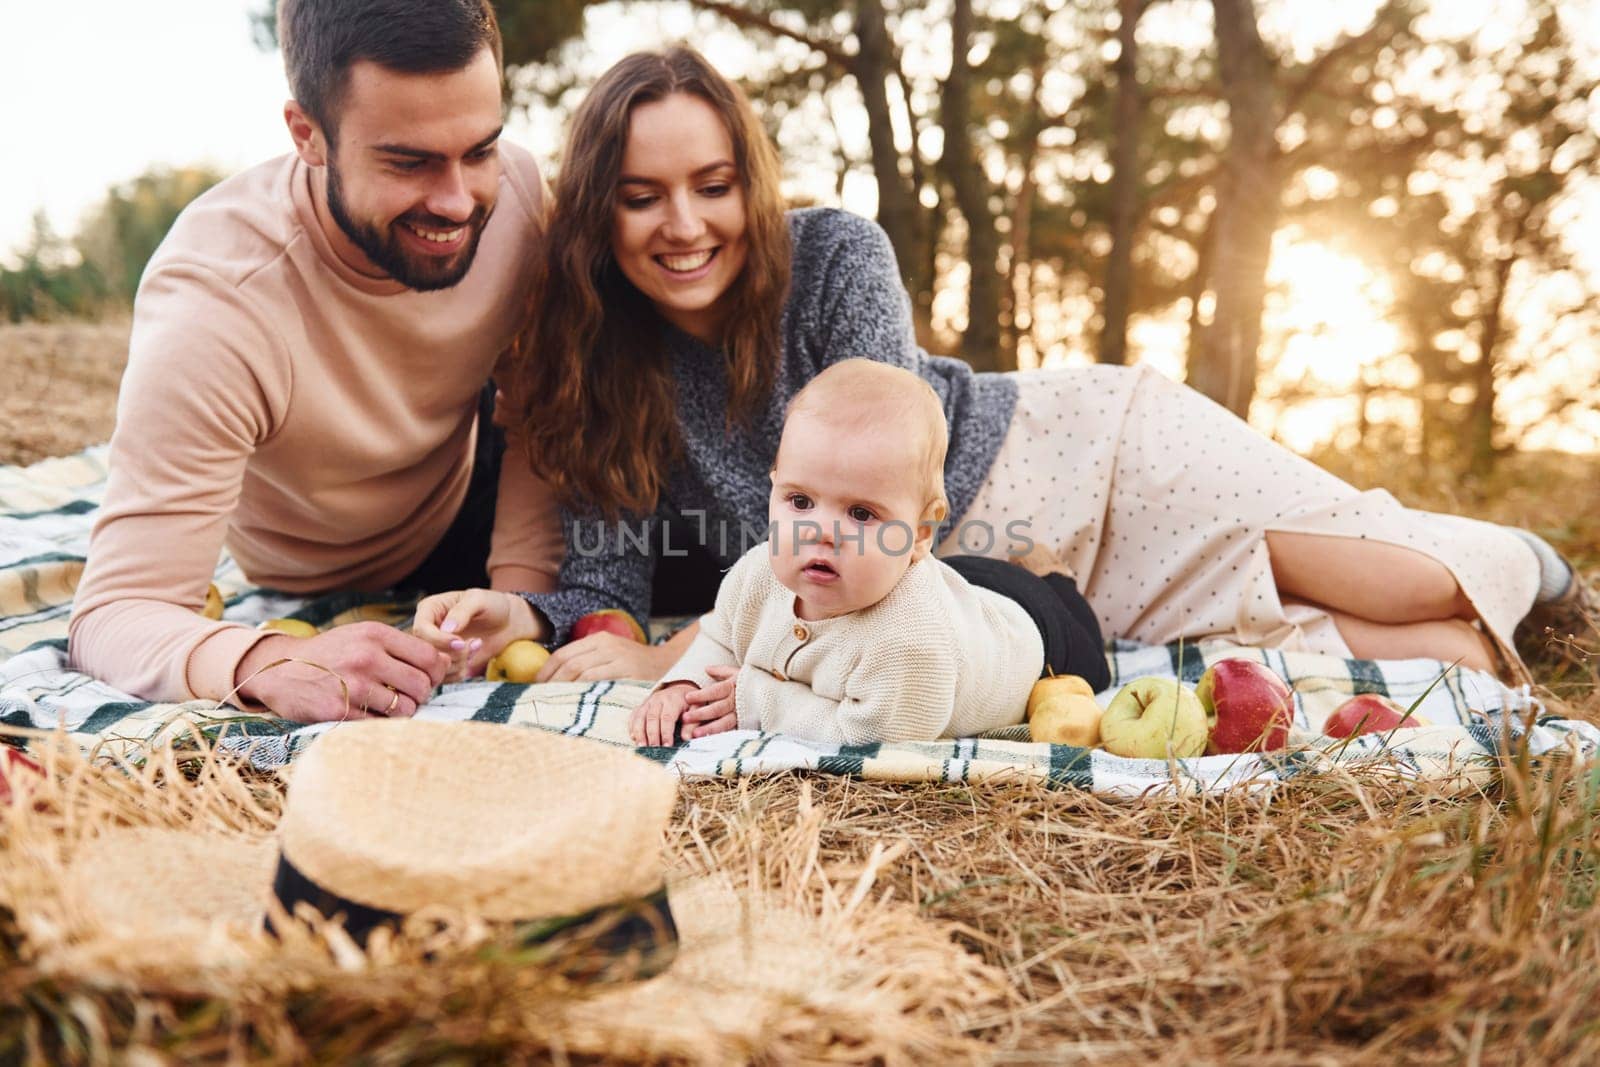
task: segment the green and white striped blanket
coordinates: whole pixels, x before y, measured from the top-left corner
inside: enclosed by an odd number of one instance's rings
[[[855,746],[824,745],[781,735],[730,732],[674,749],[641,750],[688,776],[733,776],[802,769],[900,781],[974,781],[1018,777],[1119,794],[1222,789],[1243,783],[1262,784],[1332,767],[1379,766],[1402,776],[1474,783],[1492,777],[1501,755],[1524,744],[1535,756],[1562,750],[1587,760],[1600,748],[1600,729],[1586,723],[1549,717],[1528,690],[1511,690],[1485,674],[1456,668],[1430,689],[1445,666],[1432,660],[1359,661],[1208,643],[1179,649],[1118,643],[1109,651],[1114,689],[1135,676],[1176,675],[1193,684],[1207,663],[1231,654],[1257,658],[1289,681],[1295,691],[1296,729],[1290,752],[1261,756],[1216,756],[1169,763],[1119,758],[1102,751],[1029,743],[1024,726],[976,739]],[[65,667],[67,619],[105,476],[105,449],[95,450],[22,468],[0,468],[0,721],[4,726],[68,731],[85,746],[125,753],[203,730],[264,768],[285,763],[319,734],[338,725],[299,726],[208,703],[150,704]],[[479,681],[445,686],[418,713],[424,718],[476,720],[545,729],[625,745],[627,715],[648,690],[632,682],[522,686]],[[249,587],[231,560],[223,558],[213,578],[227,601],[226,618],[248,623],[290,614],[321,625],[366,618],[403,623],[409,607],[372,597],[334,596],[307,601]],[[1418,711],[1430,726],[1336,743],[1319,736],[1325,717],[1350,694],[1380,692],[1408,705],[1426,692]]]

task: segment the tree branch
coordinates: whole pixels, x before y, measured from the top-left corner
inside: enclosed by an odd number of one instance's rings
[[[1386,17],[1397,12],[1402,6],[1401,0],[1389,0],[1374,16],[1371,24],[1361,33],[1343,37],[1312,63],[1300,78],[1289,89],[1281,112],[1286,115],[1296,110],[1307,95],[1317,89],[1320,83],[1335,63],[1376,38],[1385,24]]]
[[[837,42],[786,27],[773,21],[769,15],[750,10],[742,4],[725,0],[688,0],[692,7],[717,14],[740,27],[760,30],[775,36],[796,41],[805,45],[827,58],[829,62],[848,72],[853,72],[856,57],[847,51]]]

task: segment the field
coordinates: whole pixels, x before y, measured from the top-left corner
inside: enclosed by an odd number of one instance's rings
[[[109,439],[114,420],[116,391],[126,356],[128,326],[124,321],[104,324],[90,323],[0,325],[0,380],[6,383],[0,393],[0,465],[27,464],[49,456],[66,454]]]
[[[1600,1048],[1600,771],[1514,760],[1496,787],[1464,796],[1367,777],[1303,779],[1266,797],[1237,794],[1131,803],[1031,787],[903,787],[825,776],[686,785],[668,847],[679,870],[712,871],[823,921],[853,975],[766,996],[760,1026],[708,1026],[688,1039],[651,1046],[575,1025],[553,1006],[583,997],[512,954],[474,950],[393,961],[359,979],[331,964],[236,982],[139,982],[113,968],[102,982],[45,973],[23,952],[15,915],[0,914],[0,1062],[31,1048],[69,1062],[417,1062],[652,1058],[717,1062],[976,1062],[1277,1063],[1594,1062]],[[0,327],[0,369],[8,383],[0,462],[26,462],[107,437],[126,326]],[[1526,525],[1543,533],[1593,574],[1600,561],[1600,461],[1555,455],[1509,455],[1488,481],[1398,466],[1392,457],[1329,457],[1336,472],[1360,485],[1384,485],[1409,503]],[[1531,658],[1548,703],[1564,713],[1600,722],[1599,659],[1575,665],[1533,648]],[[181,796],[191,787],[178,767],[153,767],[135,783],[83,769],[79,789]],[[0,828],[0,847],[64,828],[67,817],[47,806]],[[252,804],[271,809],[277,783],[252,782]],[[663,1033],[688,1006],[658,1005]],[[803,951],[772,964],[804,970]]]

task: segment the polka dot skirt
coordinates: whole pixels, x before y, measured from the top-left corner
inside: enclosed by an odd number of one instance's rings
[[[1532,603],[1538,583],[1537,560],[1512,533],[1493,524],[1405,508],[1384,490],[1361,492],[1253,430],[1221,406],[1149,367],[1098,366],[1019,372],[1017,409],[989,477],[959,527],[938,547],[941,556],[957,552],[998,557],[1027,555],[1032,545],[1072,569],[1107,634],[1152,643],[1217,636],[1250,645],[1350,654],[1328,614],[1313,606],[1280,602],[1263,534],[1282,531],[1365,539],[1415,549],[1447,566],[1502,649],[1510,651],[1512,630]]]

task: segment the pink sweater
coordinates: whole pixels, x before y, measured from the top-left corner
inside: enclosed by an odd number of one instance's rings
[[[407,575],[426,557],[453,520],[467,489],[476,432],[476,400],[520,324],[546,207],[542,179],[527,152],[503,145],[501,190],[471,269],[456,287],[425,293],[358,273],[338,259],[318,222],[308,168],[292,155],[258,166],[215,187],[186,209],[148,266],[136,299],[128,365],[121,386],[109,481],[70,624],[70,661],[73,667],[149,700],[222,699],[235,688],[235,667],[263,634],[239,624],[210,621],[197,614],[222,546],[256,584],[296,593],[382,589]],[[496,588],[552,590],[564,546],[552,496],[511,450],[504,465],[489,571]]]

